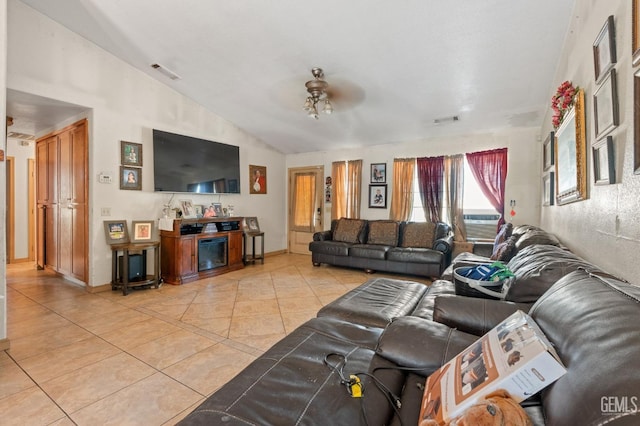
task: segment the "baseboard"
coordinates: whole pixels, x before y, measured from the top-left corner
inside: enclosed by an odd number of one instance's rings
[[[10,347],[10,342],[8,338],[4,338],[6,339],[0,339],[0,351],[4,351],[9,349]]]
[[[289,251],[285,250],[281,250],[277,251],[269,252],[265,253],[265,258],[287,253]]]
[[[87,292],[92,294],[109,291],[113,290],[112,289],[110,282],[109,284],[105,284],[97,286],[87,286],[86,288]]]

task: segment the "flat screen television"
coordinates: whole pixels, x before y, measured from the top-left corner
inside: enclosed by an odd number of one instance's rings
[[[217,194],[222,193],[240,193],[240,172],[239,147],[212,141],[166,132],[153,129],[154,186],[155,191],[185,193]]]

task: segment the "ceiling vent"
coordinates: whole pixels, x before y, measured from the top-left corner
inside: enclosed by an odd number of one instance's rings
[[[33,135],[17,132],[8,132],[7,134],[7,138],[12,138],[24,140],[28,141],[32,141],[35,140],[35,136]]]
[[[456,115],[456,116],[447,117],[434,119],[434,124],[441,124],[449,122],[455,122],[459,121],[459,116]]]
[[[179,80],[182,78],[181,77],[161,64],[156,63],[149,65],[153,68],[172,80]]]

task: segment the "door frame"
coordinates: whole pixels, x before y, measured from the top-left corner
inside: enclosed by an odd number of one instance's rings
[[[293,178],[296,173],[316,173],[317,177],[316,182],[316,205],[315,207],[313,232],[317,232],[323,230],[324,222],[324,174],[324,165],[311,166],[293,167],[288,168],[288,191],[287,200],[288,204],[287,209],[287,252],[291,253],[292,224],[293,202],[294,193],[292,189]]]

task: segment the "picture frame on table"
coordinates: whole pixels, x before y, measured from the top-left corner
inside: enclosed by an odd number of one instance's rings
[[[609,70],[612,69],[617,60],[616,53],[614,19],[613,15],[610,15],[607,19],[596,39],[593,45],[595,80],[599,84]]]
[[[140,168],[124,166],[120,166],[120,189],[125,190],[141,190],[142,173],[142,169]]]
[[[387,185],[381,185],[373,184],[369,186],[369,208],[387,208]]]
[[[212,203],[213,209],[214,209],[214,213],[216,217],[223,217],[225,216],[224,213],[221,203]]]
[[[154,237],[154,220],[145,220],[143,221],[132,221],[132,231],[131,242],[134,243],[148,242],[153,241]]]
[[[607,136],[606,138],[594,144],[592,148],[593,152],[594,176],[594,181],[595,185],[606,185],[615,183],[615,159],[613,149],[613,136]]]
[[[202,205],[194,205],[195,213],[197,218],[202,218],[203,216],[204,210],[204,206]]]
[[[568,111],[562,123],[556,131],[555,162],[556,183],[555,188],[557,205],[562,205],[587,199],[587,162],[586,131],[584,101],[584,92],[581,88],[576,95],[575,105]]]
[[[371,163],[370,183],[376,183],[381,184],[386,183],[386,163]]]
[[[553,206],[555,198],[555,191],[554,172],[552,171],[543,175],[543,193],[542,206]]]
[[[188,199],[182,199],[184,200],[180,200],[180,204],[182,213],[182,218],[186,219],[197,218],[196,211],[194,206],[192,200]]]
[[[131,142],[125,141],[121,141],[121,165],[125,166],[142,167],[143,163],[142,150],[142,144],[138,143]]]
[[[615,69],[611,69],[606,77],[602,82],[595,92],[593,96],[595,129],[596,135],[596,140],[600,139],[605,135],[618,126],[619,122],[618,100],[617,93],[616,73]]]
[[[248,233],[259,233],[260,231],[259,223],[257,217],[245,217],[246,229]]]
[[[104,221],[104,228],[106,240],[108,244],[119,244],[128,243],[129,239],[127,227],[127,222],[124,220],[112,220],[110,221]]]
[[[555,162],[555,132],[551,131],[543,143],[543,171],[548,171],[554,166]]]

